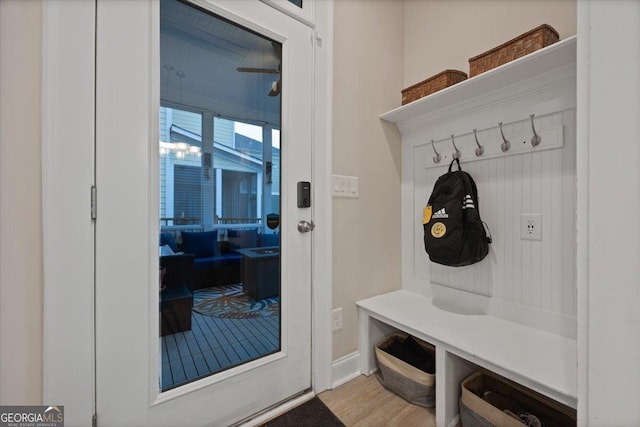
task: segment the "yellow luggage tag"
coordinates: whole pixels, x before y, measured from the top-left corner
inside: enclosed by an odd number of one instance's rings
[[[423,220],[423,224],[426,224],[430,222],[432,215],[432,207],[433,206],[429,205],[424,208]]]

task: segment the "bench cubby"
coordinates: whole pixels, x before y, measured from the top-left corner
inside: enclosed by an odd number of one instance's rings
[[[575,340],[485,314],[477,315],[462,314],[440,308],[428,297],[404,290],[401,290],[358,301],[360,334],[360,369],[362,374],[370,375],[376,371],[374,348],[383,338],[397,331],[402,331],[434,345],[436,353],[436,424],[440,427],[454,427],[458,421],[458,405],[461,381],[479,368],[488,370],[511,380],[565,405],[576,408],[577,402],[576,365],[577,357]]]

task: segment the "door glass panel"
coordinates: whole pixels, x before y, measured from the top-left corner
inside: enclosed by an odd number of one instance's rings
[[[205,11],[175,0],[161,0],[160,40],[161,91],[159,159],[160,205],[160,298],[159,318],[160,326],[161,390],[165,391],[279,351],[281,331],[280,281],[280,184],[281,44]]]
[[[291,3],[301,8],[303,7],[302,2],[303,4],[303,0],[287,0]]]

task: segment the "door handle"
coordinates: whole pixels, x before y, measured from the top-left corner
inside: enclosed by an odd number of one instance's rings
[[[313,221],[309,222],[304,220],[302,220],[298,222],[297,227],[299,232],[302,233],[307,233],[311,231],[315,228],[315,223],[314,225]]]

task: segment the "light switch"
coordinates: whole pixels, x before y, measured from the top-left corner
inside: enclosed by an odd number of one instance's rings
[[[359,181],[358,177],[337,175],[332,175],[333,183],[333,195],[337,197],[357,198],[359,194]]]

